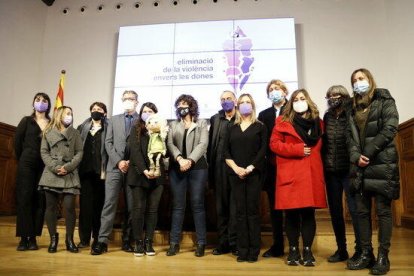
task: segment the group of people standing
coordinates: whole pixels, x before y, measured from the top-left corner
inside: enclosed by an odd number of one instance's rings
[[[338,249],[328,258],[329,262],[347,261],[347,268],[353,270],[370,268],[372,274],[385,274],[391,269],[388,257],[392,228],[391,201],[399,197],[398,158],[393,139],[397,133],[398,117],[395,102],[388,90],[377,88],[372,74],[367,69],[356,69],[351,76],[354,97],[341,85],[331,86],[326,93],[328,108],[322,120],[317,107],[305,89],[297,89],[288,97],[289,91],[281,80],[271,80],[265,89],[272,106],[257,115],[254,99],[250,94],[242,94],[238,97],[231,91],[224,91],[220,98],[222,109],[210,119],[210,129],[206,120],[199,118],[198,102],[190,95],[182,94],[175,102],[177,120],[170,121],[167,142],[169,162],[168,172],[172,201],[170,241],[166,256],[173,256],[180,252],[180,243],[188,190],[195,225],[196,239],[195,256],[201,257],[205,255],[206,233],[205,190],[208,182],[215,191],[217,217],[218,245],[213,251],[213,255],[232,253],[237,256],[237,262],[257,262],[260,251],[260,192],[265,189],[268,196],[273,234],[273,244],[262,257],[282,257],[285,253],[283,232],[285,231],[289,245],[287,265],[315,266],[312,245],[316,232],[315,209],[327,207],[327,197]],[[122,190],[126,204],[122,241],[122,249],[137,256],[154,255],[153,239],[157,221],[158,207],[166,181],[166,169],[161,161],[161,176],[151,174],[148,153],[149,136],[145,124],[149,116],[158,112],[156,105],[149,102],[143,104],[137,114],[138,94],[128,89],[121,95],[125,113],[107,119],[106,105],[97,101],[90,106],[91,117],[87,119],[75,130],[72,126],[72,109],[66,106],[60,107],[49,118],[50,98],[44,93],[36,94],[33,101],[33,114],[22,119],[17,128],[15,143],[19,163],[16,189],[18,210],[16,228],[16,235],[21,238],[17,250],[37,250],[36,236],[41,234],[44,215],[51,239],[48,252],[56,252],[59,238],[56,228],[58,199],[62,198],[66,221],[66,249],[77,253],[79,248],[91,246],[91,255],[99,255],[106,252],[115,217],[119,195]],[[346,240],[342,198],[345,193],[355,235],[355,253],[349,258]],[[379,246],[377,259],[373,254],[371,216],[372,198],[374,198],[379,224]],[[79,233],[80,241],[76,246],[73,239],[76,218],[75,207],[75,195],[80,195]],[[299,249],[300,236],[303,244],[302,253]]]

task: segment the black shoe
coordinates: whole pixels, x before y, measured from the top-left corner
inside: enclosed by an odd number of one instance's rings
[[[198,257],[203,257],[205,254],[205,245],[203,244],[197,244],[196,250],[195,252],[195,256]]]
[[[98,242],[98,238],[94,238],[93,243],[92,241],[91,248],[97,247],[96,246]]]
[[[65,243],[66,247],[66,250],[71,252],[72,253],[78,253],[79,251],[78,247],[76,245],[73,240],[73,235],[66,235]]]
[[[231,251],[229,246],[224,244],[220,244],[217,248],[213,249],[212,254],[215,255],[220,255],[230,253],[230,251]]]
[[[166,253],[167,256],[173,256],[177,254],[179,252],[180,248],[179,244],[171,243],[170,242],[170,246]]]
[[[50,253],[54,253],[57,252],[57,248],[59,239],[59,235],[60,234],[56,233],[55,234],[50,236],[50,244],[48,248],[48,252]]]
[[[78,243],[77,247],[80,248],[85,248],[90,246],[90,242],[82,241],[82,240]]]
[[[246,262],[247,260],[247,258],[246,257],[238,256],[237,258],[237,262]]]
[[[145,255],[144,246],[143,240],[138,240],[137,242],[136,240],[136,245],[134,251],[134,255],[138,257],[141,257]]]
[[[152,245],[152,240],[148,239],[145,239],[144,244],[144,248],[146,255],[150,256],[154,256],[156,254],[154,249]]]
[[[290,246],[289,249],[289,253],[287,259],[287,264],[292,266],[296,266],[300,264],[301,260],[301,256],[300,254],[297,246]]]
[[[95,246],[91,248],[91,255],[100,255],[108,251],[107,244],[102,242],[98,242],[97,241],[96,246]]]
[[[375,262],[375,256],[373,255],[372,248],[370,249],[362,249],[361,253],[358,258],[354,260],[350,259],[347,262],[347,268],[351,270],[359,270],[373,267]]]
[[[359,258],[362,252],[363,251],[359,248],[357,247],[356,246],[355,251],[353,255],[349,260],[353,261],[354,262]]]
[[[248,256],[247,258],[247,262],[252,263],[257,262],[258,258],[257,256]]]
[[[338,249],[333,255],[328,258],[328,262],[333,263],[341,262],[347,260],[349,257],[347,250],[342,250]]]
[[[21,239],[16,249],[18,251],[24,251],[28,250],[28,238],[26,237],[21,237]]]
[[[283,248],[279,248],[273,245],[268,250],[263,253],[262,257],[266,258],[275,257],[280,257],[284,255],[284,251]]]
[[[303,252],[302,261],[302,265],[307,266],[314,266],[316,261],[314,257],[310,247],[304,247]]]
[[[230,246],[230,250],[232,254],[232,255],[237,256],[239,255],[239,253],[238,249],[236,245],[232,245]]]
[[[134,252],[134,248],[131,245],[129,241],[123,241],[121,249],[125,252]]]
[[[374,265],[370,270],[370,273],[373,275],[385,275],[390,269],[390,262],[388,258],[388,250],[383,249],[379,249],[378,256],[378,257]]]
[[[38,250],[39,248],[37,244],[36,237],[29,237],[28,240],[28,250]]]

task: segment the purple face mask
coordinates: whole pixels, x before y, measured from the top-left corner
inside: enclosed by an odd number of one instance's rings
[[[144,111],[141,115],[141,118],[145,123],[146,121],[151,114],[152,116],[152,114],[145,112]]]
[[[37,102],[34,102],[34,109],[39,112],[46,112],[48,108],[48,106],[49,106],[47,102],[45,103],[41,101]]]
[[[250,103],[241,103],[239,106],[239,110],[242,115],[248,115],[252,113],[252,104]]]
[[[235,106],[234,101],[230,100],[226,100],[222,102],[221,105],[222,107],[225,112],[229,112],[229,111],[233,110],[234,106]]]

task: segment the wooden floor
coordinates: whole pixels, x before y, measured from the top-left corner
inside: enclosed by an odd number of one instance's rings
[[[312,268],[300,266],[296,267],[286,266],[284,258],[277,258],[265,259],[260,257],[258,263],[237,263],[235,256],[229,255],[215,256],[211,254],[213,246],[209,246],[206,251],[206,256],[201,258],[194,257],[194,248],[191,242],[191,234],[187,233],[184,238],[182,249],[177,256],[170,257],[164,256],[167,248],[165,244],[156,245],[157,256],[134,257],[132,253],[126,253],[120,250],[119,239],[115,236],[109,247],[109,252],[100,256],[92,256],[86,249],[77,254],[70,253],[64,250],[64,228],[60,226],[59,231],[61,235],[58,252],[54,254],[47,253],[49,238],[45,227],[44,234],[38,241],[41,250],[21,252],[15,251],[18,240],[15,236],[14,217],[0,217],[0,275],[137,275],[255,275],[367,275],[369,270],[355,271],[349,271],[345,269],[345,263],[330,264],[325,260],[335,250],[335,242],[329,222],[322,222],[318,224],[318,229],[313,249],[318,264]],[[395,228],[393,234],[390,256],[391,268],[389,275],[414,275],[414,230]],[[262,243],[262,252],[270,244],[270,233],[263,233]],[[163,240],[166,233],[157,233],[158,239]],[[348,236],[348,241],[353,241],[352,234]],[[208,236],[213,240],[214,232]],[[374,244],[375,248],[377,244],[375,240]]]

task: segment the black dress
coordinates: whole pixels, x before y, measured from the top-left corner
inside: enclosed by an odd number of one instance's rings
[[[43,192],[38,190],[38,184],[43,171],[44,165],[40,155],[40,148],[42,132],[38,124],[32,116],[25,116],[20,122],[16,130],[15,141],[15,153],[18,160],[18,164],[16,182],[16,201],[17,207],[16,236],[21,237],[31,237],[40,236],[42,232],[45,208],[45,200]]]

